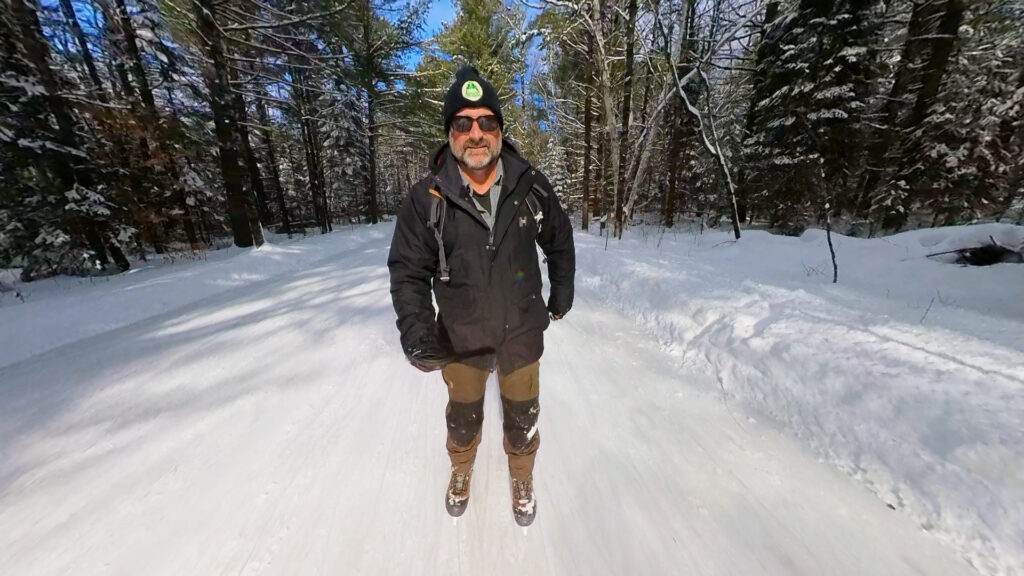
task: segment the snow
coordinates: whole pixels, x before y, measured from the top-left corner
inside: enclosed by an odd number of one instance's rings
[[[139,28],[135,30],[139,37],[147,42],[154,43],[154,44],[159,42],[158,38],[152,30],[148,28]]]
[[[9,88],[20,89],[24,91],[27,96],[45,96],[49,93],[42,85],[37,83],[34,78],[24,77],[20,77],[9,74],[0,75],[0,83]]]
[[[577,301],[571,313],[548,330],[542,369],[541,445],[535,477],[539,516],[527,534],[513,522],[495,381],[489,381],[484,428],[468,509],[454,526],[441,504],[449,476],[443,416],[447,399],[439,375],[416,372],[401,359],[385,267],[391,223],[254,249],[221,251],[202,261],[147,268],[97,283],[57,279],[25,285],[26,303],[0,299],[0,565],[11,574],[357,573],[362,574],[975,574],[1024,574],[1021,447],[1024,311],[1020,264],[966,269],[922,256],[965,240],[992,235],[1005,244],[1024,236],[1018,226],[921,231],[875,241],[836,237],[841,283],[833,287],[823,236],[817,230],[793,239],[748,230],[739,243],[724,234],[646,233],[636,229],[604,251],[604,239],[578,232]]]
[[[329,237],[313,236],[301,241],[266,244],[257,249],[232,248],[203,254],[195,261],[166,265],[162,259],[147,263],[138,263],[127,273],[115,277],[83,278],[58,277],[17,286],[26,302],[0,297],[0,368],[77,340],[110,331],[228,290],[242,288],[251,283],[306,268],[322,260],[335,258],[347,251],[355,250],[367,242],[382,241],[385,233],[376,231],[363,234],[343,230]],[[67,241],[67,236],[57,230],[49,243]]]
[[[42,140],[30,138],[21,138],[16,141],[16,145],[20,147],[40,154],[43,149],[47,149],[80,157],[87,158],[87,154],[80,150],[73,148],[48,140]]]
[[[984,574],[1024,574],[1024,319],[1024,266],[1007,264],[984,268],[963,268],[925,258],[928,254],[996,241],[1019,250],[1024,244],[1024,227],[993,224],[970,227],[922,230],[870,241],[835,235],[840,283],[831,285],[831,264],[823,231],[811,230],[800,238],[779,237],[748,230],[737,244],[727,234],[650,236],[612,245],[605,254],[601,239],[583,237],[578,281],[637,321],[675,357],[678,366],[714,374],[723,398],[768,416],[824,458],[865,484],[891,506],[908,511],[924,528],[942,537]]]

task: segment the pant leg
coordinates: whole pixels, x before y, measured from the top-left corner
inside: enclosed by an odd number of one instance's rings
[[[509,460],[510,473],[517,479],[524,479],[532,473],[536,455],[540,442],[540,437],[537,427],[539,416],[539,361],[508,373],[503,373],[499,370],[499,383],[503,412],[504,448]]]
[[[452,464],[455,468],[467,469],[473,465],[480,440],[482,424],[485,386],[489,371],[459,363],[453,363],[443,367],[442,376],[447,386],[449,401],[446,410],[446,420],[448,432],[446,447]]]

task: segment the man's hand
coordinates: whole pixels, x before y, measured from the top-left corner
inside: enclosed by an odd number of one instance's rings
[[[560,301],[557,301],[554,293],[549,299],[547,305],[547,310],[549,314],[549,318],[553,321],[561,320],[570,311],[562,305]]]
[[[412,365],[423,372],[430,372],[442,369],[446,365],[454,360],[453,356],[441,348],[436,339],[431,337],[425,337],[407,350],[406,353],[407,358]]]

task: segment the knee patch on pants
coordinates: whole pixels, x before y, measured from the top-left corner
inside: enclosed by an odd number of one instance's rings
[[[455,445],[465,447],[470,446],[479,433],[482,427],[484,399],[482,397],[479,401],[471,402],[449,402],[446,414],[446,418],[449,437]]]
[[[505,438],[512,450],[517,453],[529,452],[537,436],[537,424],[539,417],[539,397],[521,401],[510,400],[503,395],[502,399],[503,413],[503,426]]]

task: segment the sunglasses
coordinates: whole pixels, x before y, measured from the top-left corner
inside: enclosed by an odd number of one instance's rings
[[[474,122],[476,122],[481,131],[488,132],[496,131],[499,127],[498,118],[494,115],[487,115],[476,118],[465,116],[455,116],[451,124],[451,129],[458,133],[467,133],[471,131]]]

